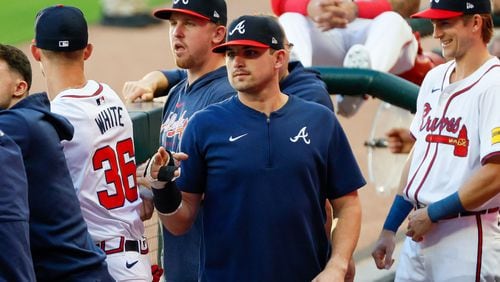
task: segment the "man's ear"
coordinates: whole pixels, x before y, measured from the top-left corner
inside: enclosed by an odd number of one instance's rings
[[[219,25],[216,29],[214,34],[213,43],[216,45],[222,44],[224,42],[226,35],[226,31],[227,33],[226,27]]]
[[[481,26],[484,24],[482,19],[481,16],[480,16],[476,14],[476,15],[473,16],[473,21],[472,19],[473,24],[472,31],[474,32],[481,31]]]
[[[287,63],[287,55],[288,55],[286,50],[284,49],[280,49],[282,50],[275,50],[276,56],[275,68],[279,69],[282,68],[285,63]]]
[[[93,50],[93,46],[92,44],[89,44],[85,47],[84,51],[83,56],[84,54],[84,60],[87,60],[91,55]]]
[[[21,99],[25,97],[28,92],[28,83],[20,78],[18,78],[16,82],[15,90],[12,95],[14,99]]]
[[[31,44],[31,53],[34,59],[39,62],[41,60],[40,49],[38,48],[33,44]]]

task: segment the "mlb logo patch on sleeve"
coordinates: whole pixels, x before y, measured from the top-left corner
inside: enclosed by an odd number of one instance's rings
[[[495,144],[500,143],[500,127],[495,127],[497,128],[492,129],[492,144]]]

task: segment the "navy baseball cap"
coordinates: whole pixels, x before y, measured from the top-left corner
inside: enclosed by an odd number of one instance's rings
[[[487,14],[491,13],[491,5],[490,0],[431,0],[430,4],[430,8],[420,12],[416,13],[411,16],[413,18],[441,19],[451,18],[464,15],[477,14]]]
[[[225,26],[227,23],[227,8],[225,0],[173,0],[173,4],[171,8],[158,9],[153,12],[153,15],[158,18],[168,20],[173,12],[177,12],[186,14],[207,20],[215,23],[220,24]]]
[[[69,6],[59,5],[55,5],[44,9],[38,12],[35,22],[35,46],[42,49],[54,51],[74,51],[84,49],[88,43],[88,30],[87,23],[82,12],[78,8]]]
[[[227,34],[226,43],[221,44],[213,48],[212,51],[216,53],[221,53],[225,52],[228,46],[240,45],[264,48],[271,48],[276,50],[283,49],[285,36],[283,30],[277,20],[269,16],[255,16],[245,15],[238,18],[231,23]]]

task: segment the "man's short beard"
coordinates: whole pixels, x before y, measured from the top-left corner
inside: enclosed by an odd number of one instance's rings
[[[176,59],[176,65],[180,68],[184,69],[188,69],[192,67],[194,65],[194,61],[192,57],[190,57],[186,59]]]

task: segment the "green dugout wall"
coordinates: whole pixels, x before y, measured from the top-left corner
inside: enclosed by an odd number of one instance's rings
[[[133,122],[134,139],[136,163],[139,164],[145,161],[157,151],[159,144],[159,134],[162,118],[163,102],[146,102],[142,103],[137,103],[127,104],[127,109]]]

